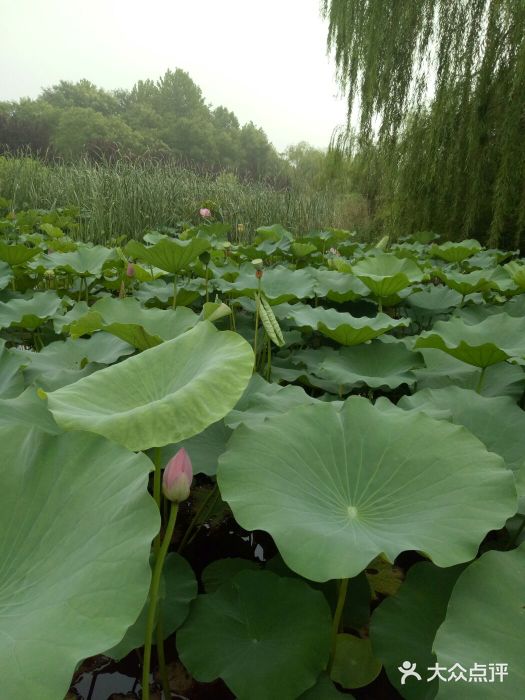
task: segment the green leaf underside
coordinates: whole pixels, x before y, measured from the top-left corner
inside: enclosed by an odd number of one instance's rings
[[[228,331],[218,332],[210,322],[200,322],[195,328],[178,337],[84,378],[75,383],[48,394],[49,407],[59,425],[68,430],[86,430],[100,434],[133,450],[142,450],[179,442],[200,432],[230,410],[241,395],[251,375],[253,364],[252,348],[238,334]]]

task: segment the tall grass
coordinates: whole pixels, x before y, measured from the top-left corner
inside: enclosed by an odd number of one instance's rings
[[[118,236],[139,237],[148,229],[163,226],[175,226],[178,222],[197,222],[199,208],[206,205],[221,219],[234,225],[234,232],[241,223],[247,237],[259,226],[280,223],[294,233],[300,235],[309,231],[329,226],[352,228],[345,198],[326,192],[320,193],[296,190],[277,190],[264,183],[243,183],[230,173],[215,174],[195,172],[172,163],[131,162],[125,160],[101,164],[83,160],[72,164],[58,163],[45,164],[31,157],[0,156],[0,195],[12,201],[14,209],[78,206],[82,213],[81,237],[100,244]]]

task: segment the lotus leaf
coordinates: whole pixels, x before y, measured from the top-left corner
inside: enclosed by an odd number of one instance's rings
[[[467,239],[458,243],[449,241],[443,244],[431,246],[430,253],[432,256],[440,258],[448,262],[460,262],[472,256],[481,250],[481,245],[476,239]]]
[[[151,246],[146,246],[136,241],[130,241],[125,248],[126,254],[132,257],[146,262],[167,272],[175,274],[179,274],[188,267],[190,263],[197,259],[199,255],[210,248],[210,242],[202,238],[194,238],[187,240],[180,240],[163,238],[163,239]]]
[[[520,697],[525,685],[525,668],[523,664],[523,641],[525,637],[525,616],[523,612],[523,595],[525,575],[525,544],[512,551],[491,551],[484,554],[461,574],[452,592],[445,619],[437,632],[433,647],[439,665],[449,668],[459,664],[468,671],[476,665],[485,666],[490,679],[490,666],[501,663],[508,665],[508,676],[495,677],[494,682],[483,683],[483,700],[515,700]],[[476,683],[460,680],[459,681],[440,683],[437,700],[477,700],[480,696],[480,686]]]
[[[148,592],[150,573],[148,562],[151,542],[159,527],[158,509],[146,489],[151,462],[143,455],[136,455],[100,437],[78,432],[60,435],[51,435],[21,425],[0,428],[2,443],[2,595],[0,603],[0,669],[2,680],[2,695],[13,700],[37,697],[42,700],[54,700],[66,694],[72,674],[80,661],[117,643],[139,614]]]
[[[252,373],[253,363],[253,350],[238,334],[227,331],[219,332],[210,322],[202,321],[194,328],[176,338],[93,374],[48,395],[49,405],[57,423],[67,430],[86,430],[100,434],[133,450],[142,450],[179,442],[191,437],[222,417],[234,406],[244,390]]]
[[[327,660],[329,644],[331,615],[328,605],[323,595],[298,579],[282,578],[266,571],[242,571],[212,593],[199,596],[193,605],[188,619],[177,635],[177,646],[182,662],[198,680],[208,682],[221,677],[239,700],[292,700],[315,684]]]
[[[415,348],[435,348],[441,350],[466,363],[482,368],[513,358],[521,360],[525,357],[525,318],[516,318],[502,313],[489,317],[480,323],[473,325],[469,324],[459,318],[437,322],[430,331],[422,333],[415,344]]]
[[[436,696],[439,682],[435,679],[429,683],[424,678],[424,683],[409,679],[402,686],[399,668],[406,659],[415,662],[421,676],[425,675],[428,668],[435,664],[436,658],[432,651],[433,642],[438,628],[445,618],[447,606],[452,590],[464,566],[440,568],[429,562],[419,562],[410,568],[406,579],[397,594],[383,601],[374,611],[371,622],[370,632],[374,653],[383,663],[390,681],[402,696],[408,700],[430,700]]]
[[[357,576],[375,556],[383,552],[391,562],[403,550],[422,550],[440,566],[451,566],[474,558],[481,541],[489,530],[500,528],[516,510],[516,491],[512,474],[499,456],[488,452],[483,444],[463,428],[419,414],[415,415],[394,407],[385,413],[360,397],[350,397],[341,408],[325,403],[292,408],[286,415],[268,419],[254,427],[242,426],[236,430],[219,462],[218,481],[223,499],[227,501],[240,525],[249,530],[266,530],[272,535],[283,558],[291,569],[315,581]]]

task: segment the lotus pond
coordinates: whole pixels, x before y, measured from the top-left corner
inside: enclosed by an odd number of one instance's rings
[[[476,240],[440,243],[431,233],[367,246],[347,231],[331,229],[296,239],[279,225],[259,228],[252,243],[232,244],[227,224],[206,222],[183,230],[150,231],[142,239],[107,247],[75,241],[75,216],[64,211],[13,213],[0,221],[0,697],[11,700],[118,697],[313,700],[405,698],[409,700],[518,700],[525,686],[525,412],[525,263],[516,253],[484,249]]]

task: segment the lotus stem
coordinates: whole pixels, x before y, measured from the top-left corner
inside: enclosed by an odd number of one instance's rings
[[[328,666],[328,675],[330,675],[333,665],[335,657],[337,642],[337,637],[339,632],[343,610],[345,603],[348,584],[348,578],[340,580],[338,597],[332,625],[331,642],[330,654]]]
[[[176,274],[174,275],[173,288],[173,299],[172,308],[175,308],[176,306],[177,287],[177,283],[178,279]]]
[[[479,378],[476,389],[476,393],[480,394],[484,381],[485,373],[487,368],[483,367],[481,370]]]
[[[159,674],[161,678],[162,686],[165,700],[169,700],[171,696],[167,671],[164,647],[164,635],[162,613],[160,609],[159,610],[156,631],[156,639],[157,653],[159,668]]]
[[[151,660],[151,651],[153,632],[155,625],[155,616],[157,608],[160,582],[164,563],[170,542],[172,538],[178,511],[178,503],[171,503],[170,515],[164,538],[155,561],[150,587],[149,596],[149,603],[146,627],[142,680],[142,700],[150,700],[149,683],[149,679]]]
[[[205,267],[205,301],[207,304],[209,300],[208,283],[208,263]]]
[[[254,364],[254,372],[256,372],[257,366],[257,345],[258,337],[259,315],[259,309],[261,290],[261,276],[257,275],[257,282],[258,284],[257,289],[257,293],[255,298],[256,304],[255,326],[254,349],[254,357],[255,355]]]

